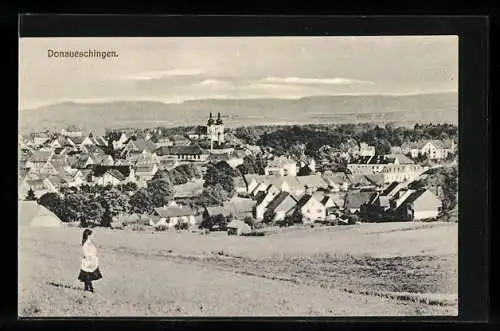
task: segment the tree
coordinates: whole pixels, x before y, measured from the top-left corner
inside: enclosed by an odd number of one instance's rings
[[[247,216],[243,219],[244,223],[248,225],[252,228],[254,228],[254,227],[257,222],[253,217]]]
[[[80,193],[70,193],[65,195],[62,204],[62,210],[61,212],[62,220],[68,222],[80,221],[84,219],[86,207],[88,204],[88,200],[86,196]]]
[[[129,204],[132,212],[137,213],[143,214],[144,213],[148,213],[153,210],[153,202],[151,198],[150,194],[148,190],[144,188],[142,188],[137,191],[130,197]]]
[[[105,210],[100,203],[96,201],[92,201],[84,206],[84,215],[85,223],[89,223],[94,225],[98,225],[102,224],[102,219],[104,215],[105,211]]]
[[[205,174],[204,179],[204,188],[215,186],[219,184],[229,195],[233,195],[234,191],[234,183],[233,179],[234,171],[225,161],[221,161],[216,165],[209,165]]]
[[[35,201],[37,200],[34,190],[31,188],[30,188],[27,193],[26,197],[25,198],[26,201]]]
[[[99,196],[99,201],[104,210],[101,220],[101,226],[107,227],[111,224],[113,217],[128,211],[129,207],[128,203],[129,199],[128,195],[121,192],[115,188],[112,189],[103,193]]]
[[[147,191],[149,192],[153,207],[162,207],[172,200],[174,196],[174,189],[172,183],[168,177],[162,177],[153,179],[147,183]]]
[[[221,184],[216,184],[213,186],[204,188],[200,196],[199,200],[199,204],[205,206],[218,206],[222,205],[225,201],[229,200],[230,197],[227,191],[225,191]]]
[[[390,154],[391,152],[391,146],[389,142],[385,139],[377,139],[375,143],[375,153],[378,155],[383,155]]]

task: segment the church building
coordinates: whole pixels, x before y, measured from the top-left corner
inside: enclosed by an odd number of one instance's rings
[[[220,117],[220,113],[218,113],[218,116],[216,120],[213,119],[212,114],[211,112],[207,124],[207,133],[208,139],[212,142],[214,142],[220,145],[225,142],[224,141],[224,125],[222,120]]]

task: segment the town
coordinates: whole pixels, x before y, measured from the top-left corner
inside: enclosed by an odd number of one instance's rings
[[[225,128],[222,115],[209,113],[207,122],[193,127],[140,129],[110,129],[101,137],[71,125],[58,132],[49,130],[19,136],[19,156],[18,191],[20,209],[32,209],[30,222],[43,226],[57,226],[63,223],[84,227],[103,226],[120,229],[127,228],[138,230],[149,228],[159,231],[203,229],[211,231],[220,230],[239,235],[256,233],[270,226],[284,227],[299,224],[310,226],[351,224],[369,222],[457,220],[457,127],[446,124],[417,124],[412,128],[382,127],[366,124],[311,126]]]

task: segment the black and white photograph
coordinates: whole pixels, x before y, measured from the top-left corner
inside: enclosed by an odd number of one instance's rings
[[[459,38],[455,35],[395,35],[391,36],[145,37],[19,38],[18,237],[18,316],[23,317],[262,317],[459,316],[458,302]]]

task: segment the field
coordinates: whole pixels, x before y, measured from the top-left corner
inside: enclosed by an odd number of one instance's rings
[[[95,294],[85,295],[80,284],[76,279],[79,271],[81,228],[20,228],[19,253],[19,316],[292,316],[350,316],[457,315],[457,247],[458,243],[457,224],[443,223],[394,223],[390,224],[361,224],[349,226],[290,229],[262,237],[237,237],[219,233],[202,234],[187,232],[136,232],[121,230],[95,229],[103,279],[94,283]]]

